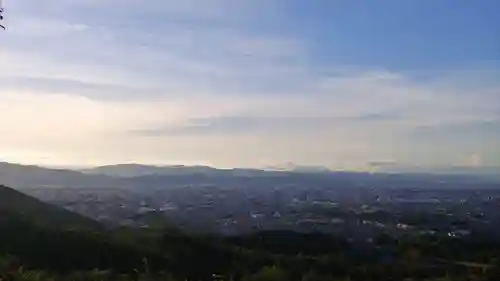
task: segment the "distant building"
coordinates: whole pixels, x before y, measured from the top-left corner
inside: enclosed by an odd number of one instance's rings
[[[462,237],[467,236],[471,234],[471,231],[469,230],[454,230],[456,231],[452,231],[448,233],[448,236],[451,237]]]
[[[398,229],[407,230],[409,230],[413,227],[411,226],[406,224],[398,223],[397,226]]]

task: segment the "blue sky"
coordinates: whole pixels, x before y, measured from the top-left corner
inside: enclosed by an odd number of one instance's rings
[[[428,0],[388,1],[323,1],[298,1],[291,9],[296,21],[296,28],[311,41],[317,41],[314,45],[315,57],[318,62],[349,64],[364,66],[384,66],[390,70],[403,71],[442,69],[461,67],[481,61],[499,60],[500,55],[498,48],[499,44],[498,27],[500,23],[495,14],[500,5],[495,1],[486,1],[444,0],[432,1]]]
[[[4,0],[7,31],[0,35],[0,134],[0,154],[3,160],[48,165],[97,165],[130,162],[150,164],[204,164],[222,167],[261,167],[292,162],[305,165],[322,165],[337,169],[365,169],[373,162],[389,162],[427,167],[461,165],[500,166],[500,20],[494,13],[500,9],[498,1],[435,0],[381,1],[218,0],[150,1],[114,0],[37,0],[15,1]]]

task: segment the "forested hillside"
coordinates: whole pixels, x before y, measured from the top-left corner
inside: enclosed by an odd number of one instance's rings
[[[106,230],[96,227],[94,222],[75,214],[43,203],[3,186],[0,190],[1,219],[0,224],[0,275],[3,280],[225,280],[476,280],[499,280],[500,244],[494,238],[482,237],[472,237],[466,240],[438,237],[417,239],[409,237],[402,237],[396,240],[382,235],[372,243],[354,244],[342,237],[312,233],[308,234],[285,231],[274,231],[234,237],[200,236],[185,234],[173,229],[123,229]]]
[[[73,228],[78,228],[93,229],[100,228],[100,226],[96,221],[65,210],[55,206],[47,204],[8,187],[0,185],[0,219],[7,219],[14,216],[29,220],[35,223],[45,225],[49,225],[53,227],[58,227],[66,229]]]

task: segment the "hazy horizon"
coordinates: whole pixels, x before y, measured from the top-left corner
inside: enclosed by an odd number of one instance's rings
[[[94,169],[104,168],[119,169],[123,172],[127,171],[133,173],[134,169],[128,170],[126,169],[139,167],[147,169],[152,168],[156,169],[161,168],[206,168],[222,170],[246,169],[264,171],[295,171],[312,172],[316,171],[343,172],[378,173],[410,174],[414,173],[435,174],[444,174],[496,176],[500,176],[500,166],[435,166],[431,167],[421,166],[402,165],[395,163],[373,163],[364,167],[342,168],[334,168],[316,165],[312,166],[302,165],[294,163],[283,163],[279,165],[269,166],[229,166],[223,167],[219,166],[195,164],[189,165],[180,163],[162,164],[154,164],[127,162],[128,163],[109,163],[104,165],[92,166],[52,165],[46,165],[34,163],[27,163],[11,162],[0,159],[0,164],[4,163],[10,165],[29,166],[33,166],[41,168],[80,171],[90,171]]]
[[[215,0],[206,1],[54,0],[4,1],[6,30],[0,36],[0,161],[47,166],[89,167],[125,163],[139,163],[151,165],[204,165],[223,168],[238,167],[259,168],[293,163],[306,166],[323,166],[336,170],[358,170],[386,164],[425,167],[500,167],[500,20],[496,14],[500,7],[500,2],[453,0],[431,1],[361,1]]]

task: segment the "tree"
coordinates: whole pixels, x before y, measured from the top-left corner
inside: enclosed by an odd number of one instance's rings
[[[250,277],[249,281],[286,281],[290,280],[290,279],[287,272],[281,268],[280,267],[272,266],[267,266],[263,268],[258,272]]]

